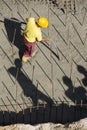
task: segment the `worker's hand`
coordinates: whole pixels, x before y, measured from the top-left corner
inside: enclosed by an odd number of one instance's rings
[[[45,42],[50,42],[52,40],[48,38],[42,38],[42,41]]]
[[[45,39],[49,42],[52,40],[49,38]]]

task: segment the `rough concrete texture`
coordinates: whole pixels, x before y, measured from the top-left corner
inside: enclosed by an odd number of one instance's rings
[[[17,130],[87,130],[87,125],[86,121],[87,123],[87,118],[85,118],[77,122],[73,122],[72,124],[68,124],[62,125],[64,124],[57,124],[49,123],[34,125],[30,125],[28,124],[29,125],[21,124],[10,125],[8,126],[0,127],[0,130],[14,130],[12,129]]]
[[[51,2],[53,1],[37,0],[0,0],[0,105],[9,105],[18,103],[22,104],[24,102],[28,103],[28,105],[36,105],[37,101],[41,103],[45,101],[46,103],[52,102],[56,103],[56,101],[63,101],[69,104],[74,104],[75,99],[77,103],[87,103],[87,99],[86,95],[87,95],[86,89],[87,85],[87,31],[87,0],[62,0],[56,1],[55,5]],[[20,55],[24,49],[23,42],[21,38],[22,33],[25,26],[25,24],[20,23],[20,21],[25,22],[26,18],[31,16],[37,18],[41,16],[47,17],[49,21],[49,29],[42,29],[43,37],[48,37],[52,40],[48,43],[43,43],[37,42],[37,51],[38,51],[37,55],[26,63],[22,63],[20,59]],[[12,106],[11,110],[14,109]]]

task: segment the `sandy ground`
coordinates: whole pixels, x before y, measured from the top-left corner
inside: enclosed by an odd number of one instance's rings
[[[87,118],[85,118],[78,121],[79,122],[74,122],[71,124],[65,124],[67,125],[59,124],[47,123],[43,124],[39,124],[35,126],[27,124],[28,125],[22,124],[17,124],[8,126],[0,127],[0,130],[5,130],[3,129],[8,130],[13,130],[11,129],[18,130],[71,130],[69,129],[74,130],[87,130],[87,125],[86,121],[87,123]]]

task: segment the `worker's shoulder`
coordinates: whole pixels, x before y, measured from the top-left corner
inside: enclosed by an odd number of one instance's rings
[[[31,18],[26,18],[26,21],[29,22],[35,22],[35,18],[33,17],[29,17]]]

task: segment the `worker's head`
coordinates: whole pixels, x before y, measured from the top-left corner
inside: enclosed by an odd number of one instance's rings
[[[46,28],[48,27],[48,20],[45,18],[43,17],[41,17],[36,20],[37,25],[41,27]]]

